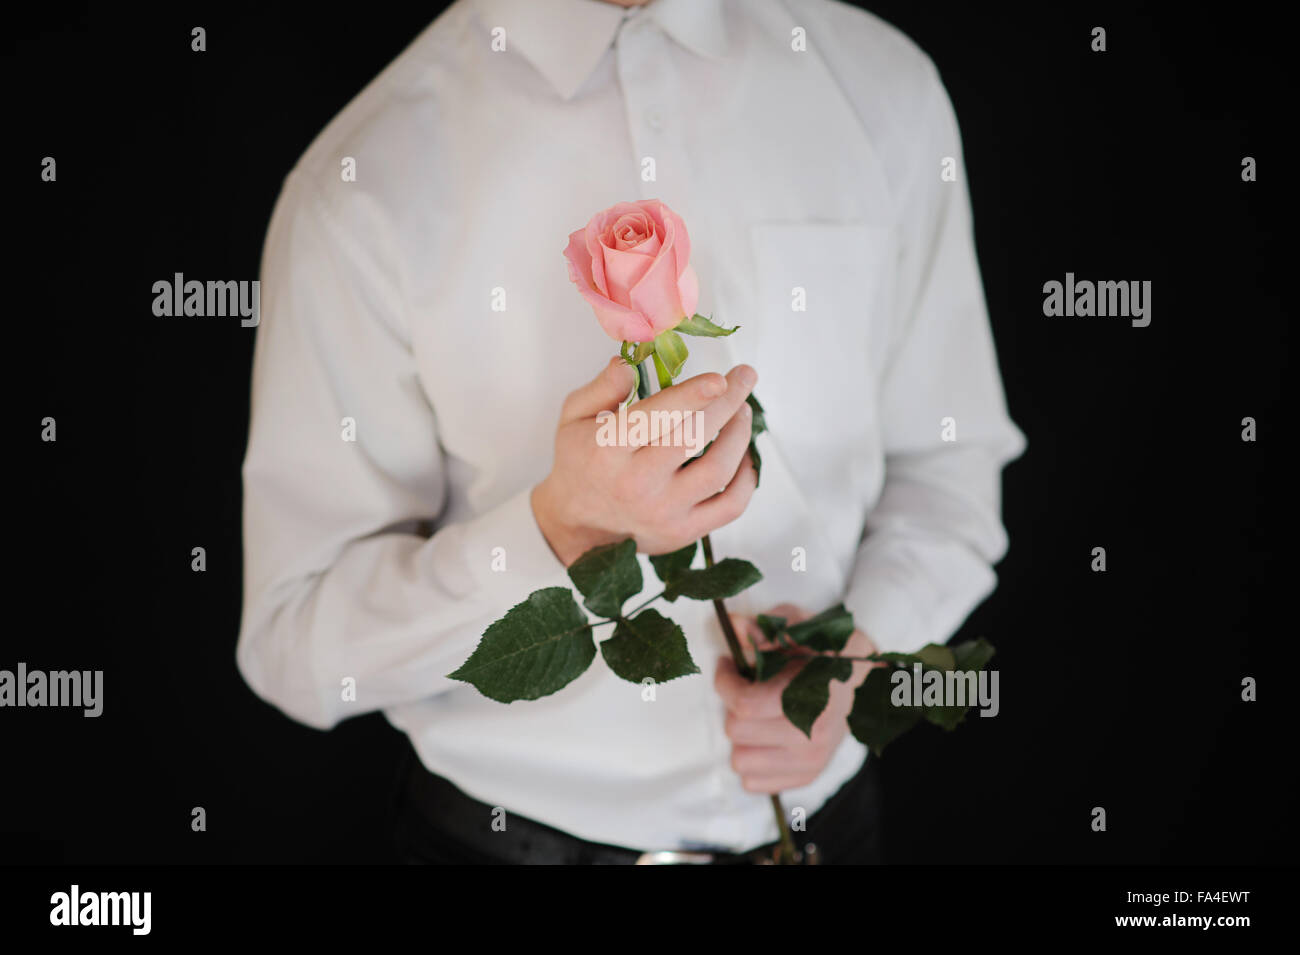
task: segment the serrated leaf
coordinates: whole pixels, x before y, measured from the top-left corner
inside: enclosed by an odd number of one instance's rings
[[[802,622],[786,628],[788,635],[796,644],[820,651],[841,652],[855,629],[852,614],[840,603]]]
[[[681,596],[702,600],[724,599],[735,595],[760,581],[763,577],[754,565],[746,561],[734,558],[725,558],[711,567],[683,571],[677,578],[666,585],[664,598],[672,602]]]
[[[585,553],[568,568],[568,575],[585,599],[585,606],[593,613],[606,618],[617,618],[621,613],[624,602],[641,591],[643,582],[640,566],[636,558],[636,546],[633,537],[623,541],[593,548]]]
[[[922,718],[921,707],[895,707],[890,700],[892,688],[889,675],[893,669],[886,667],[871,668],[867,677],[855,692],[853,705],[848,718],[848,725],[853,736],[865,745],[877,756],[882,755],[887,745],[917,724]]]
[[[689,568],[695,557],[699,542],[695,541],[683,548],[666,554],[649,556],[649,560],[656,574],[665,585]]]
[[[852,664],[849,660],[819,656],[808,660],[782,693],[782,709],[788,720],[810,739],[813,725],[829,703],[831,679],[847,682],[852,674]]]
[[[469,659],[447,677],[474,685],[483,695],[500,702],[536,699],[557,692],[584,672],[594,659],[596,648],[590,632],[591,626],[569,590],[564,587],[549,587],[534,592],[486,630]]]
[[[741,327],[739,325],[729,329],[718,326],[709,319],[701,315],[697,314],[689,318],[686,318],[675,327],[675,332],[701,337],[723,337],[731,335]]]
[[[775,676],[782,671],[791,659],[790,655],[778,650],[756,651],[755,677],[757,681],[765,681]]]
[[[660,683],[684,676],[700,672],[690,655],[684,633],[678,625],[653,609],[645,609],[632,618],[618,621],[612,636],[600,644],[600,650],[606,662],[616,675],[631,682],[639,683],[648,678]]]

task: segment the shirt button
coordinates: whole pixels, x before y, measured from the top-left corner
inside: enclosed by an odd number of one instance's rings
[[[645,111],[645,120],[650,129],[658,131],[662,130],[665,124],[665,119],[663,110],[657,106],[652,106]]]

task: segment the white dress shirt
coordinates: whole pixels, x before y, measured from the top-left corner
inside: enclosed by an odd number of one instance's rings
[[[752,363],[767,416],[761,484],[744,516],[713,534],[716,554],[752,560],[765,578],[728,605],[752,614],[787,600],[818,612],[842,599],[882,651],[945,641],[995,585],[993,567],[1008,546],[1000,518],[1000,469],[1025,447],[1006,411],[976,260],[958,126],[934,65],[908,38],[870,14],[830,0],[660,0],[630,10],[592,0],[458,0],[323,130],[286,179],[266,237],[244,485],[245,595],[237,664],[254,691],[295,719],[320,729],[376,709],[410,736],[424,764],[478,799],[593,840],[647,850],[705,844],[743,851],[777,837],[767,797],[741,788],[711,675],[726,647],[709,601],[656,605],[682,626],[702,674],[659,685],[653,702],[597,660],[582,677],[549,698],[503,705],[446,676],[468,658],[486,627],[537,588],[569,583],[531,515],[529,490],[549,472],[561,400],[594,376],[617,350],[570,282],[562,253],[570,232],[621,199],[660,198],[685,219],[701,288],[700,313],[742,330],[725,339],[690,338],[686,376]],[[785,807],[813,812],[861,767],[866,749],[848,736],[814,784],[784,793]],[[658,582],[642,554],[647,599]],[[956,181],[940,177],[949,157]],[[340,173],[354,159],[355,182]]]

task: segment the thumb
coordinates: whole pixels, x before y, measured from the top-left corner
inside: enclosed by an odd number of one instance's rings
[[[568,395],[561,413],[561,424],[567,424],[582,419],[593,418],[602,410],[613,412],[628,396],[635,382],[635,374],[632,368],[623,361],[621,357],[615,356],[593,380]]]

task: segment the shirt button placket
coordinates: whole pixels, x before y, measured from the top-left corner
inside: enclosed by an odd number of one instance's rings
[[[640,198],[654,198],[660,196],[664,162],[665,142],[659,135],[666,127],[666,110],[663,105],[663,91],[656,86],[656,81],[661,75],[654,62],[664,53],[658,48],[666,42],[653,23],[646,19],[643,11],[639,11],[624,22],[617,37],[617,62],[630,136],[634,151],[634,169]],[[646,158],[653,159],[655,167],[655,180],[648,181],[642,177]]]

